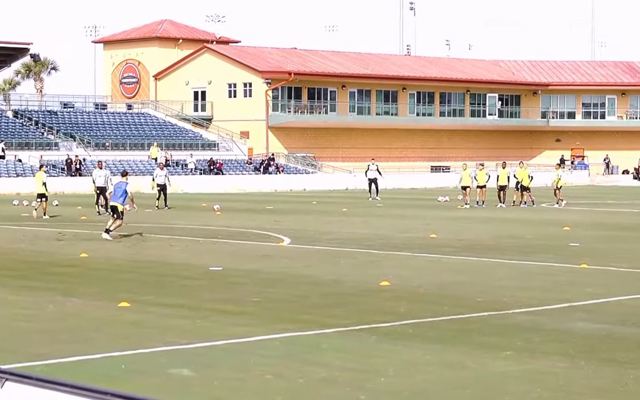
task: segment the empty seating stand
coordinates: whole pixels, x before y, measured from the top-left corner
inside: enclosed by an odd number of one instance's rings
[[[24,163],[12,160],[0,160],[0,178],[30,177],[33,177],[37,171],[37,166],[34,166],[27,163]]]
[[[22,122],[9,117],[0,112],[0,140],[4,140],[8,150],[13,151],[23,151],[27,150],[42,151],[58,150],[57,142],[45,136],[35,127],[23,124]]]
[[[146,113],[102,111],[98,106],[96,111],[62,110],[17,110],[17,114],[37,124],[42,124],[52,127],[69,137],[89,139],[94,150],[138,151],[148,150],[154,142],[158,143],[163,150],[176,151],[219,151],[219,143],[205,138],[196,132],[156,117]]]

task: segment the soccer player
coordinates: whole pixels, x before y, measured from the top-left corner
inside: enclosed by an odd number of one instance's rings
[[[486,192],[487,184],[490,178],[490,175],[485,168],[484,163],[480,163],[478,171],[476,173],[474,178],[476,182],[476,207],[479,207],[480,197],[482,200],[482,207],[486,207]]]
[[[97,167],[93,172],[92,177],[95,194],[95,206],[97,215],[100,216],[100,200],[102,199],[104,208],[109,215],[109,205],[107,195],[109,187],[112,186],[112,182],[110,172],[103,167],[103,162],[98,160]]]
[[[528,164],[524,164],[523,169],[521,172],[520,179],[521,201],[522,204],[521,207],[527,207],[527,195],[531,202],[533,207],[536,207],[535,203],[535,199],[531,191],[531,185],[533,178],[528,168]]]
[[[517,169],[513,176],[515,178],[516,182],[514,187],[514,191],[513,200],[512,206],[516,206],[516,200],[519,194],[520,196],[521,194],[520,188],[521,182],[521,177],[520,179],[524,166],[524,162],[520,161]],[[520,205],[522,205],[522,201],[521,200]]]
[[[370,196],[368,201],[372,201],[375,197],[375,200],[380,200],[379,194],[379,190],[378,177],[382,178],[383,176],[378,166],[375,161],[375,159],[371,159],[371,161],[366,170],[365,175],[368,180],[368,189]],[[374,198],[372,190],[375,186],[375,196]]]
[[[501,167],[498,171],[497,181],[498,195],[499,203],[497,207],[506,208],[506,201],[507,191],[509,186],[510,180],[510,172],[507,168],[507,163],[503,161]]]
[[[159,202],[162,195],[164,198],[164,209],[167,210],[169,209],[168,205],[167,194],[167,183],[170,187],[170,181],[169,176],[164,164],[160,163],[157,168],[154,172],[152,179],[152,187],[155,186],[157,190],[157,195],[156,199],[155,208],[157,211],[159,208]]]
[[[126,170],[121,172],[121,181],[115,184],[110,194],[110,213],[111,217],[101,237],[106,240],[112,240],[110,234],[123,225],[125,206],[129,197],[132,207],[137,210],[132,193],[128,190],[128,173]]]
[[[43,210],[43,219],[49,219],[49,216],[47,215],[48,197],[46,166],[44,165],[39,165],[39,171],[35,175],[34,180],[35,178],[36,196],[36,204],[32,213],[35,220],[38,215],[37,211],[42,204]]]
[[[566,202],[563,198],[561,190],[564,184],[563,179],[563,173],[561,164],[556,164],[555,178],[553,184],[554,192],[554,196],[557,200],[554,206],[556,208],[565,206]]]
[[[471,171],[469,171],[466,162],[462,166],[462,170],[459,183],[462,192],[464,203],[464,208],[470,208],[470,195],[472,183],[472,176]]]

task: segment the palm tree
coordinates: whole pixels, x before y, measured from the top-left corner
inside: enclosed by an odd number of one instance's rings
[[[60,71],[59,66],[55,60],[45,57],[41,58],[39,57],[35,57],[23,62],[18,69],[14,72],[14,76],[22,81],[32,80],[34,83],[34,87],[41,102],[44,95],[44,78],[52,75],[52,74]]]
[[[21,83],[22,82],[14,77],[4,78],[0,83],[0,93],[5,104],[6,104],[7,110],[11,110],[11,93],[16,91]]]

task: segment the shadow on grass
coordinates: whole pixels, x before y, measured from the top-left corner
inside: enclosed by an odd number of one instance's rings
[[[140,232],[135,232],[137,233],[128,233],[118,234],[118,238],[122,239],[126,239],[135,237],[137,236],[142,237],[144,233]]]

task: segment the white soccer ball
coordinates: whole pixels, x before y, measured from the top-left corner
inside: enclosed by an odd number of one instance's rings
[[[130,211],[131,210],[131,206],[128,204],[127,203],[124,207],[125,212],[126,211]]]
[[[437,200],[438,202],[442,202],[444,201],[444,197],[443,196],[439,196]]]
[[[443,200],[445,202],[449,202],[450,200],[451,199],[447,196],[445,196]]]
[[[218,212],[222,209],[221,208],[220,206],[216,204],[215,206],[214,204],[214,208],[213,206],[214,211]]]
[[[56,207],[60,205],[59,204],[58,200],[53,200],[52,205]]]
[[[31,205],[32,207],[36,207],[37,203],[36,201],[32,201]]]
[[[463,196],[462,195],[458,195],[457,199],[460,200],[464,199],[463,198]]]
[[[24,200],[22,203],[24,207],[28,207],[30,204],[28,200]]]
[[[19,200],[15,199],[17,200],[15,200],[12,202],[13,206],[18,206],[20,204]]]

